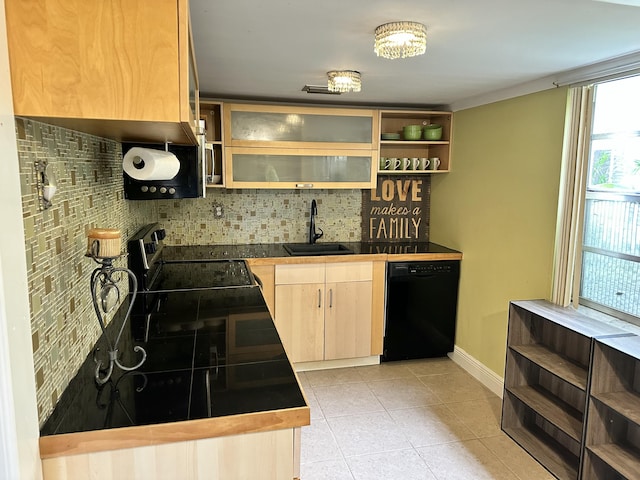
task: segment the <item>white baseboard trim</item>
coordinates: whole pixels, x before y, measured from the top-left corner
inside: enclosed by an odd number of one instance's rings
[[[447,355],[457,364],[480,382],[491,391],[502,398],[503,394],[504,383],[503,378],[498,375],[465,351],[457,346],[454,346],[454,351]]]
[[[304,371],[318,370],[349,367],[360,366],[376,365],[380,363],[380,356],[370,356],[368,357],[362,357],[346,359],[331,360],[308,362],[303,362],[295,363],[294,367],[297,372]]]

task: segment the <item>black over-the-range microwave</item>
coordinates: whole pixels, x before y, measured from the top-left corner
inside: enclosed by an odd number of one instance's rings
[[[125,198],[132,200],[148,200],[182,198],[197,198],[205,196],[204,182],[205,178],[203,168],[204,145],[189,146],[185,145],[137,143],[122,143],[122,150],[123,157],[132,147],[138,147],[161,150],[167,150],[175,155],[179,161],[180,165],[178,173],[172,178],[168,180],[136,180],[123,171],[124,187]]]

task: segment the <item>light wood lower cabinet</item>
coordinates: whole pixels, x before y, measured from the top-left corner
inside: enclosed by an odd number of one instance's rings
[[[570,308],[561,308],[544,300],[514,302],[510,303],[502,417],[502,428],[508,435],[559,479],[599,478],[606,479],[624,477],[606,476],[598,477],[584,476],[581,467],[584,450],[584,438],[595,435],[591,430],[591,421],[587,422],[587,404],[590,383],[595,384],[599,375],[592,356],[594,341],[600,337],[615,337],[627,335],[625,331],[583,315]]]
[[[345,282],[327,283],[325,288],[328,290],[325,309],[325,338],[324,353],[325,359],[338,359],[362,357],[371,355],[371,308],[372,286],[371,281],[358,281],[356,282]]]
[[[291,479],[299,477],[299,428],[295,428],[174,443],[55,457],[42,460],[43,478],[47,480],[81,479],[104,480],[139,478],[165,480],[214,480],[247,479],[276,480]]]
[[[277,310],[275,323],[283,344],[292,362],[303,362],[320,360],[324,359],[324,314],[323,303],[324,283],[319,284],[283,285],[277,285],[275,290]]]
[[[373,262],[347,262],[343,263],[277,265],[275,272],[275,302],[276,308],[275,323],[288,354],[293,362],[305,362],[359,357],[372,355],[372,314]]]

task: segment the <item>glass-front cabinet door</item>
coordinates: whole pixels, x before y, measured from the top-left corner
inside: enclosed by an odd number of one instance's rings
[[[377,150],[339,149],[288,149],[233,147],[226,147],[225,152],[226,165],[225,174],[225,184],[227,188],[271,188],[292,189],[315,188],[368,189],[375,188],[376,177]]]
[[[355,149],[372,150],[377,143],[379,119],[377,111],[365,109],[331,108],[236,104],[225,104],[225,124],[229,126],[225,131],[225,146],[304,148]]]

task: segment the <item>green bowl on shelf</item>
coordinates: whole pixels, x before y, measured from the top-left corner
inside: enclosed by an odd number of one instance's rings
[[[442,126],[437,124],[429,124],[424,127],[423,132],[423,138],[426,140],[436,141],[442,139]]]
[[[408,125],[403,128],[403,135],[404,139],[409,141],[416,140],[420,140],[422,131],[422,125]]]
[[[398,133],[382,133],[381,135],[381,139],[384,140],[399,140],[400,138],[400,134]]]

